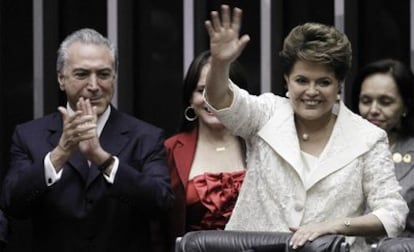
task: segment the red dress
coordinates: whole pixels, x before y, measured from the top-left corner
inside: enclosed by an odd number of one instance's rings
[[[235,171],[237,172],[213,174],[211,173],[206,173],[199,175],[188,181],[187,189],[186,232],[197,230],[223,230],[230,217],[238,196],[245,175],[245,171]]]

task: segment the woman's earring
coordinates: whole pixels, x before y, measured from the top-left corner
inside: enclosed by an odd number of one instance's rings
[[[285,95],[288,99],[289,97],[289,92],[287,91]]]
[[[341,99],[341,95],[339,94],[337,94],[336,100],[338,103]]]
[[[184,113],[185,119],[191,122],[196,120],[198,117],[195,113],[193,108],[190,106],[189,106],[185,109]],[[188,115],[189,114],[191,115]]]
[[[406,111],[405,110],[402,114],[402,118],[403,116],[405,118],[407,115]]]

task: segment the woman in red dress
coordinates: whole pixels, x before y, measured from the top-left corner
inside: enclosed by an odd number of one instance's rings
[[[172,187],[176,195],[176,201],[170,215],[169,231],[172,243],[177,237],[194,230],[217,230],[224,229],[234,207],[245,173],[246,166],[245,159],[245,146],[241,139],[231,134],[211,112],[206,107],[203,96],[206,76],[210,66],[209,64],[210,52],[206,50],[193,60],[185,77],[183,89],[183,121],[178,133],[165,141]],[[247,84],[239,64],[235,63],[231,67],[230,78],[235,81]]]

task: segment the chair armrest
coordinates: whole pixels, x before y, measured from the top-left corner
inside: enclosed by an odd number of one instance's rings
[[[284,245],[287,243],[291,235],[290,233],[266,232],[238,231],[209,230],[207,231],[195,231],[187,233],[178,241],[176,241],[176,245],[175,252],[188,252],[203,251],[210,252],[208,251],[221,252],[234,252],[247,251],[252,248],[257,247],[265,246]]]
[[[375,246],[371,246],[372,250],[372,252],[409,252],[414,251],[414,238],[408,237],[388,237],[382,239],[376,244],[373,245]]]
[[[326,235],[324,236],[319,237],[312,242],[308,242],[298,251],[305,252],[349,252],[350,250],[349,244],[345,241],[345,236],[339,235]],[[288,251],[296,251],[292,249],[291,249]]]
[[[177,237],[175,241],[175,247],[174,251],[177,252],[183,251],[181,248],[181,243],[182,237]]]
[[[190,232],[181,237],[177,238],[175,252],[194,252],[198,251],[208,252],[212,251],[217,252],[279,252],[293,251],[308,252],[349,252],[349,246],[344,236],[332,235],[328,235],[320,237],[311,242],[307,242],[303,247],[298,250],[294,250],[288,246],[292,233],[284,232],[264,232],[242,231],[236,231],[210,230],[208,231],[196,231]]]

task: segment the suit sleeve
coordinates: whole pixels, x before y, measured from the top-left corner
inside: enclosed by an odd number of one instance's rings
[[[31,138],[27,136],[33,132],[24,129],[18,126],[12,136],[11,155],[10,165],[4,180],[3,181],[2,191],[0,199],[1,206],[7,215],[18,218],[25,218],[29,216],[33,206],[35,205],[37,201],[47,189],[45,181],[44,166],[44,161],[47,151],[43,154],[36,141],[31,142],[23,140]]]
[[[174,196],[171,189],[167,166],[166,155],[163,132],[159,130],[154,130],[149,133],[141,135],[135,139],[130,139],[134,142],[132,150],[120,153],[119,160],[120,160],[118,170],[113,184],[111,187],[111,194],[115,197],[124,202],[140,209],[144,211],[157,212],[157,210],[166,210],[170,208],[174,200]]]

